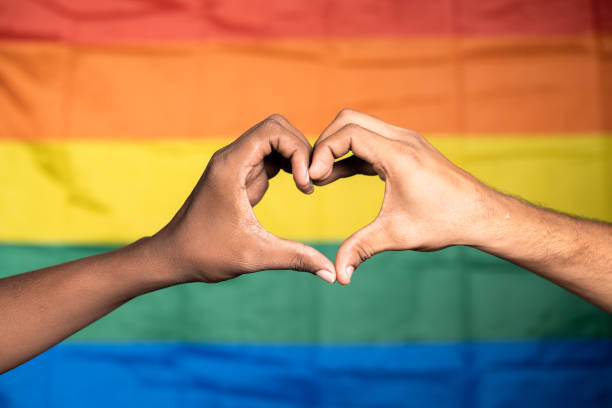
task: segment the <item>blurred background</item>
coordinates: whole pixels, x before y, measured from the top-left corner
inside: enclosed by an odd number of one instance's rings
[[[115,0],[4,0],[0,10],[0,277],[106,251],[156,232],[173,216],[197,181],[212,153],[272,113],[281,113],[313,140],[344,106],[420,132],[452,160],[499,190],[572,214],[612,221],[612,2],[605,0],[310,0]],[[456,247],[433,253],[400,252],[377,255],[359,268],[350,286],[329,285],[303,272],[270,271],[214,285],[194,284],[170,288],[135,299],[49,351],[0,378],[0,407],[186,407],[472,407],[535,406],[612,407],[612,317],[548,282],[513,265],[470,248]],[[270,189],[255,211],[262,224],[272,232],[313,245],[332,259],[340,242],[376,216],[385,186],[379,179],[360,176],[318,189],[311,197],[298,192],[289,176],[283,173],[271,181]]]

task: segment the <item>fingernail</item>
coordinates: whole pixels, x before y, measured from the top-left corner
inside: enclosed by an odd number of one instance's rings
[[[314,192],[314,187],[311,179],[310,178],[309,173],[307,170],[306,174],[308,185],[308,194],[310,194]]]
[[[350,280],[354,271],[354,267],[352,266],[348,266],[345,270],[346,275],[348,278]]]
[[[335,279],[335,275],[330,272],[326,270],[321,270],[317,272],[316,271],[316,275],[322,279],[330,283],[334,283]]]

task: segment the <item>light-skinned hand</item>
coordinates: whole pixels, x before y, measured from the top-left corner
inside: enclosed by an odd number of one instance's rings
[[[382,206],[375,220],[355,233],[343,242],[338,251],[335,263],[338,282],[347,285],[355,268],[373,255],[383,251],[411,249],[425,251],[437,250],[451,245],[475,243],[478,239],[478,223],[481,219],[482,211],[495,211],[492,207],[483,208],[491,202],[486,198],[495,192],[472,176],[449,161],[422,136],[414,131],[389,124],[372,116],[345,108],[324,131],[316,142],[309,172],[314,184],[322,186],[341,178],[357,174],[378,175],[385,183],[385,190]],[[346,155],[351,150],[354,155],[336,162],[335,159]]]

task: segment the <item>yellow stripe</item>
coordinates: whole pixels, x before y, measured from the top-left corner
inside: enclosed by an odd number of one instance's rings
[[[128,241],[153,233],[169,220],[195,184],[212,153],[230,139],[213,141],[151,142],[79,141],[44,143],[0,142],[0,184],[3,190],[0,205],[0,240],[28,242],[117,242]],[[437,137],[431,139],[449,158],[491,185],[546,206],[572,213],[612,221],[612,138],[601,135],[577,135],[573,137],[539,137],[535,135],[518,135],[510,138],[481,138]],[[318,189],[312,196],[305,196],[296,190],[289,175],[281,175],[273,180],[268,194],[256,208],[256,213],[263,225],[273,232],[286,237],[305,240],[338,241],[375,217],[381,201],[384,185],[378,178],[360,176]]]

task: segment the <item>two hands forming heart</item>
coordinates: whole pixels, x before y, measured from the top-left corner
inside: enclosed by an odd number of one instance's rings
[[[453,245],[469,245],[518,264],[560,285],[612,313],[612,250],[612,226],[608,223],[582,219],[539,208],[494,190],[453,164],[416,132],[398,127],[361,113],[345,110],[326,128],[313,147],[304,136],[283,117],[274,115],[253,127],[231,144],[215,153],[195,188],[171,222],[156,234],[110,252],[0,279],[0,326],[4,330],[0,340],[0,374],[36,355],[135,297],[165,287],[188,282],[220,282],[247,273],[270,269],[293,269],[312,273],[329,282],[349,283],[353,272],[362,262],[377,253],[388,250],[411,250],[431,251]],[[314,192],[313,184],[322,185],[357,174],[376,175],[385,182],[385,194],[379,214],[374,221],[356,232],[340,245],[334,264],[314,248],[278,237],[265,230],[256,219],[253,209],[267,191],[268,183],[282,169],[292,173],[298,189],[307,194]],[[352,156],[336,161],[351,150]]]
[[[331,283],[348,284],[354,270],[362,262],[377,253],[389,250],[436,250],[450,245],[463,244],[477,245],[480,240],[487,238],[477,228],[482,214],[495,212],[495,206],[486,198],[496,192],[450,162],[418,133],[389,124],[371,116],[351,110],[343,110],[324,131],[312,147],[304,135],[280,115],[273,115],[253,127],[232,143],[214,154],[196,187],[171,222],[153,237],[159,244],[159,250],[180,274],[180,282],[218,282],[256,271],[271,269],[291,269],[310,272]],[[386,184],[383,204],[376,219],[343,242],[338,251],[335,264],[312,247],[275,236],[261,226],[252,209],[262,198],[268,187],[268,181],[282,169],[292,173],[297,188],[308,195],[314,191],[313,184],[325,185],[339,179],[357,174],[378,175]],[[353,156],[336,161],[349,152],[353,151]]]

